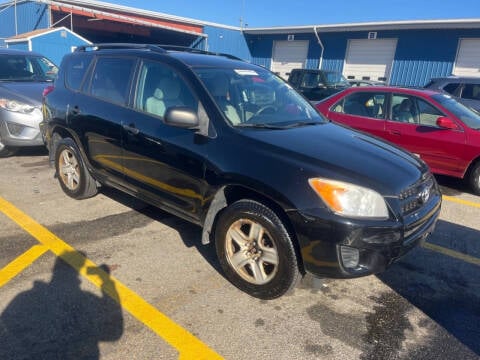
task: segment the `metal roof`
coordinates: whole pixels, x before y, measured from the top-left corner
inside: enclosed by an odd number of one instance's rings
[[[16,35],[9,38],[4,41],[7,43],[13,43],[18,42],[27,41],[40,36],[54,32],[61,31],[66,31],[90,44],[91,42],[79,35],[64,27],[60,27],[58,28],[54,28],[40,29],[25,33]]]
[[[109,8],[106,3],[102,3],[91,1],[89,1],[91,7],[80,6],[88,1],[63,1],[39,0],[35,0],[38,2],[47,4],[51,6],[55,6],[64,11],[69,9],[91,17],[97,19],[102,19],[128,23],[138,25],[157,28],[166,29],[172,31],[179,32],[196,36],[207,36],[201,32],[177,27],[172,24],[160,23],[150,20],[144,17],[135,16],[135,13],[123,14],[119,14],[112,11],[114,7],[119,7],[111,4]],[[97,5],[92,4],[102,4],[101,8],[105,7],[105,11],[97,9]]]
[[[374,31],[385,30],[404,30],[427,29],[476,29],[480,28],[480,18],[473,18],[471,19],[457,19],[435,20],[396,21],[369,22],[355,23],[349,23],[320,25],[298,26],[275,27],[253,28],[246,28],[242,31],[247,34],[269,34],[302,33],[309,32],[313,30],[321,33],[330,32]]]
[[[480,18],[460,19],[441,19],[419,20],[386,21],[332,24],[319,24],[296,26],[262,27],[250,28],[243,28],[171,15],[159,12],[140,9],[101,1],[87,0],[30,0],[36,2],[88,11],[107,17],[107,16],[114,17],[119,21],[123,20],[140,25],[158,27],[176,31],[181,31],[181,29],[158,24],[148,21],[150,19],[168,21],[199,26],[212,26],[235,30],[241,30],[247,34],[266,34],[303,33],[315,30],[318,32],[340,32],[363,31],[394,30],[431,29],[480,29]],[[5,7],[29,1],[29,0],[19,0],[15,1],[11,0],[0,5],[0,7]],[[200,33],[193,32],[194,35],[201,36]]]
[[[120,12],[137,17],[140,16],[159,20],[163,20],[199,26],[204,26],[209,25],[223,28],[240,30],[240,28],[232,26],[210,22],[167,14],[155,11],[152,11],[115,4],[106,2],[89,0],[34,0],[32,1],[49,4],[55,3],[57,5],[82,7],[85,8],[92,8],[101,9],[106,12]],[[14,1],[10,1],[9,3],[14,3]]]

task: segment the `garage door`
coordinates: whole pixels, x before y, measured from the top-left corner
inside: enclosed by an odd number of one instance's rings
[[[295,68],[304,68],[306,61],[308,49],[308,41],[275,41],[274,44],[273,54],[271,70],[285,79],[287,79],[291,70]]]
[[[460,42],[456,60],[454,69],[453,74],[461,76],[480,76],[480,39],[461,39]]]
[[[391,70],[396,48],[397,39],[357,39],[355,40],[349,40],[343,74],[349,79],[360,79],[389,81]]]

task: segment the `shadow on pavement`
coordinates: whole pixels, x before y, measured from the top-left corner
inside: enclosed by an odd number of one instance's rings
[[[439,324],[476,354],[480,356],[480,284],[479,267],[467,261],[451,257],[435,251],[420,247],[415,249],[383,273],[378,276],[382,281]],[[445,221],[439,221],[433,235],[429,238],[427,242],[476,258],[480,258],[480,232],[476,230]]]
[[[218,262],[214,244],[212,243],[203,246],[201,242],[202,231],[201,227],[191,223],[176,216],[168,213],[120,191],[112,188],[104,187],[101,190],[103,194],[109,197],[113,200],[133,209],[155,221],[159,222],[167,226],[174,228],[179,234],[183,242],[187,248],[195,247],[198,251],[212,267],[223,276],[223,272]]]
[[[437,181],[440,186],[442,194],[449,196],[456,196],[465,193],[474,194],[469,188],[466,182],[460,178],[448,177],[450,176],[434,175]]]
[[[48,155],[48,151],[46,147],[42,146],[36,146],[32,147],[27,147],[19,148],[18,151],[12,156],[23,157],[40,156],[44,156]]]
[[[99,341],[116,341],[123,335],[123,317],[114,283],[110,281],[108,268],[104,266],[99,268],[87,269],[87,271],[100,277],[102,281],[102,297],[80,289],[80,276],[76,270],[62,259],[74,264],[76,268],[82,267],[84,258],[76,252],[65,252],[56,260],[50,282],[36,281],[31,289],[17,295],[0,316],[0,359],[99,359]]]

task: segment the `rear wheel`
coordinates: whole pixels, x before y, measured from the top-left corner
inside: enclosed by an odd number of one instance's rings
[[[72,139],[66,138],[59,141],[56,148],[55,157],[55,166],[60,185],[63,191],[69,196],[76,199],[82,199],[94,196],[98,191],[95,181],[84,164],[79,154],[78,149]]]
[[[240,289],[255,297],[263,299],[274,299],[284,294],[293,288],[300,278],[300,273],[296,254],[291,237],[280,218],[271,209],[260,203],[250,200],[240,200],[227,207],[221,214],[216,227],[215,234],[217,256],[227,278]]]
[[[468,180],[471,188],[475,194],[480,195],[480,162],[479,160],[472,168],[469,174]]]

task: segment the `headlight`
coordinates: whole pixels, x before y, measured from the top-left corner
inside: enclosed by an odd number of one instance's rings
[[[380,194],[373,190],[363,187],[343,182],[320,178],[309,179],[309,184],[331,210],[336,213],[343,216],[381,218],[388,218],[388,210],[384,199]]]
[[[33,112],[35,108],[35,107],[15,100],[11,100],[3,98],[0,98],[0,107],[8,111],[29,114]]]

